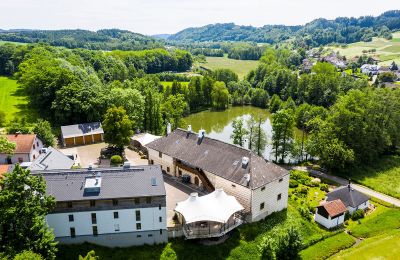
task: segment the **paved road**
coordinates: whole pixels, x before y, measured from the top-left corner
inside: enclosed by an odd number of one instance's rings
[[[361,185],[352,183],[351,185],[354,189],[359,191],[369,196],[374,197],[381,200],[391,204],[395,206],[400,207],[400,200],[390,196],[381,193],[374,190]],[[296,166],[292,169],[298,170],[305,171],[309,172],[312,176],[325,178],[333,181],[340,184],[341,185],[347,185],[349,181],[343,178],[325,173],[307,168],[307,167]]]

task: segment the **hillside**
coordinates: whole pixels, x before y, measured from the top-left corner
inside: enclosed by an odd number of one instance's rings
[[[95,32],[86,30],[77,30],[0,30],[0,41],[7,41],[27,43],[31,43],[44,42],[54,46],[63,46],[69,48],[83,48],[95,50],[113,50],[117,49],[122,50],[134,50],[151,49],[163,46],[157,39],[128,31],[115,29],[107,29],[99,30]]]
[[[185,29],[169,37],[168,40],[175,41],[248,41],[275,44],[290,38],[294,37],[299,45],[317,46],[327,44],[334,42],[341,43],[351,43],[359,41],[371,41],[372,37],[379,36],[387,38],[391,37],[390,30],[400,29],[400,10],[388,11],[377,17],[367,16],[356,18],[350,18],[340,17],[333,20],[322,19],[317,19],[303,26],[266,25],[262,27],[244,26],[236,25],[232,23],[207,25],[202,27]]]

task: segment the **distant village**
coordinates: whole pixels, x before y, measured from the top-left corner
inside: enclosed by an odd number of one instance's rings
[[[62,147],[44,147],[43,142],[34,134],[16,134],[4,136],[17,145],[13,155],[0,154],[0,175],[13,170],[16,164],[36,175],[43,175],[47,185],[47,193],[56,199],[56,207],[45,217],[49,228],[53,230],[56,240],[63,244],[74,244],[86,242],[111,247],[123,247],[136,245],[166,243],[169,238],[182,237],[186,239],[223,240],[233,230],[242,224],[260,221],[271,214],[287,208],[288,204],[290,174],[288,170],[266,160],[247,149],[208,137],[204,129],[194,133],[191,127],[172,131],[169,124],[165,137],[144,133],[132,136],[130,144],[125,153],[126,158],[121,164],[113,167],[105,156],[100,156],[104,151],[102,123],[95,123],[61,126],[61,139]],[[350,214],[358,210],[366,211],[370,208],[369,197],[354,189],[350,184],[330,190],[314,212],[314,218],[317,223],[328,229],[343,225],[345,214]]]

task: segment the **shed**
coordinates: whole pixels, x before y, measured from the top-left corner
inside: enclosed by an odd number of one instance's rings
[[[104,139],[104,132],[100,122],[94,122],[92,123],[88,123],[72,125],[62,126],[61,129],[61,135],[64,147],[65,146],[84,145],[98,142],[102,142]]]
[[[329,229],[341,225],[344,221],[344,215],[347,210],[346,206],[343,203],[340,199],[339,199],[331,201],[322,203],[321,205],[317,207],[315,215],[315,221],[320,224]]]

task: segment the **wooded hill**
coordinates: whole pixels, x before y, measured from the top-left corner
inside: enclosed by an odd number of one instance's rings
[[[164,46],[161,42],[151,37],[124,30],[114,29],[107,29],[99,30],[95,32],[91,31],[77,29],[79,30],[0,30],[0,40],[27,43],[33,43],[44,42],[54,46],[63,46],[69,48],[82,48],[94,50],[138,50],[158,48]]]
[[[391,31],[400,29],[400,10],[388,11],[377,17],[369,16],[364,16],[357,18],[352,18],[340,17],[333,20],[329,20],[321,18],[313,21],[303,26],[267,25],[260,27],[234,25],[234,23],[216,24],[207,25],[202,27],[185,29],[169,37],[168,40],[175,41],[246,41],[275,44],[294,37],[296,45],[313,47],[331,43],[351,43],[359,41],[371,41],[373,36],[379,36],[391,39]]]

